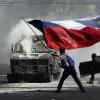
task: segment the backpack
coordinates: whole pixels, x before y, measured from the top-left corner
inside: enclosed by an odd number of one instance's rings
[[[66,55],[69,66],[74,67],[75,63],[74,61],[70,56]]]

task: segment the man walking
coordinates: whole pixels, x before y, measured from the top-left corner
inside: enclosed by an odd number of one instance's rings
[[[82,84],[77,75],[77,73],[74,67],[74,60],[66,54],[65,49],[63,48],[61,48],[59,49],[61,62],[60,64],[60,68],[61,66],[64,70],[62,74],[62,76],[59,83],[56,91],[54,92],[60,93],[61,91],[62,86],[65,79],[70,75],[72,76],[78,85],[80,89],[82,92],[86,92]]]

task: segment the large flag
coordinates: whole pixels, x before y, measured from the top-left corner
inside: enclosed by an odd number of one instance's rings
[[[57,49],[60,47],[63,47],[67,49],[71,49],[87,47],[92,45],[100,41],[100,16],[96,16],[98,17],[90,18],[78,19],[74,20],[58,21],[52,21],[36,20],[32,20],[27,23],[29,23],[35,27],[42,32],[43,32],[43,33],[45,40],[46,44],[48,48]]]

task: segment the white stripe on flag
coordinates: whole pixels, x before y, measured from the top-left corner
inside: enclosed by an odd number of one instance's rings
[[[75,20],[70,20],[68,21],[53,21],[53,23],[57,24],[66,28],[71,29],[78,29],[79,30],[87,26],[84,25],[79,23],[74,21]]]

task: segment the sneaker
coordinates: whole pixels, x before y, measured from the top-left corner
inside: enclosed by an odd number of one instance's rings
[[[60,93],[61,91],[60,90],[56,90],[55,93]]]

